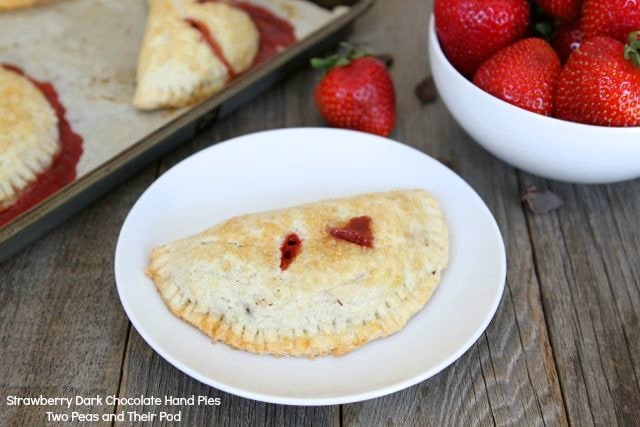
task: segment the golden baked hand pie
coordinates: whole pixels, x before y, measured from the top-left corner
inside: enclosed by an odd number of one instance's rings
[[[17,9],[26,8],[37,6],[43,4],[49,3],[56,0],[0,0],[0,12],[5,11]]]
[[[152,109],[170,107],[180,107],[195,103],[221,90],[230,79],[248,69],[252,64],[259,48],[259,33],[249,15],[240,9],[223,2],[209,2],[201,3],[194,0],[149,0],[149,14],[138,62],[137,85],[133,101],[134,106],[141,109]]]
[[[194,236],[153,249],[147,273],[154,281],[163,299],[172,312],[214,339],[250,352],[312,357],[329,354],[341,355],[357,348],[372,340],[392,334],[402,328],[410,318],[424,306],[436,288],[448,259],[448,234],[444,219],[436,201],[423,190],[402,190],[319,202],[281,210],[235,217]]]
[[[49,168],[60,149],[58,126],[58,118],[55,111],[41,91],[27,77],[0,66],[0,211],[13,204],[20,194],[35,181],[38,175]]]
[[[52,83],[35,80],[15,65],[0,63],[0,227],[76,179],[76,167],[83,151],[82,147],[83,139],[79,134],[75,133],[66,117],[66,111]]]

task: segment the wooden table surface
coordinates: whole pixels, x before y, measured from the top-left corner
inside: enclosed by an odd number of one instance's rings
[[[45,411],[52,408],[7,405],[6,396],[145,395],[186,397],[198,394],[221,398],[221,406],[181,407],[183,425],[217,424],[228,425],[478,425],[640,425],[640,180],[608,186],[578,186],[549,181],[523,173],[497,160],[474,143],[455,123],[441,101],[422,106],[413,94],[414,86],[430,72],[427,57],[427,22],[433,2],[424,0],[380,1],[355,27],[350,40],[367,43],[379,51],[395,53],[392,71],[398,97],[399,122],[392,137],[433,156],[452,160],[454,169],[484,198],[497,220],[506,243],[509,268],[505,292],[495,317],[484,334],[461,358],[435,377],[396,394],[355,404],[309,408],[274,405],[239,398],[204,385],[177,370],[156,354],[130,325],[117,296],[113,271],[114,247],[123,220],[137,198],[168,167],[210,144],[243,134],[271,128],[322,125],[309,96],[317,77],[311,70],[301,70],[229,118],[207,130],[186,145],[148,168],[0,266],[0,425],[40,425],[46,421]],[[554,191],[566,202],[559,211],[541,215],[530,214],[521,204],[518,194],[530,184]],[[95,405],[79,408],[85,412],[105,413],[125,410],[157,413],[172,408]]]

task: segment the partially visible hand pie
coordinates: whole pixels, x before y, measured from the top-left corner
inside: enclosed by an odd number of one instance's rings
[[[433,293],[448,262],[448,233],[444,218],[436,200],[423,190],[402,190],[319,202],[282,210],[235,217],[194,236],[153,249],[147,273],[154,281],[163,299],[172,312],[215,340],[255,353],[313,357],[330,354],[341,355],[357,348],[372,340],[392,334],[402,328],[426,303]]]
[[[149,16],[139,58],[137,77],[137,86],[133,101],[134,106],[141,109],[152,109],[170,107],[180,107],[195,103],[221,90],[232,77],[248,69],[253,63],[259,49],[259,32],[247,12],[223,2],[198,2],[194,0],[149,0]]]
[[[15,65],[0,63],[0,227],[76,179],[76,167],[82,153],[83,138],[73,130],[65,115],[66,111],[59,98],[57,92],[51,83],[35,80]]]
[[[38,175],[49,168],[60,150],[58,126],[58,116],[44,95],[29,79],[18,73],[0,66],[0,211],[13,204],[20,194],[35,181]]]

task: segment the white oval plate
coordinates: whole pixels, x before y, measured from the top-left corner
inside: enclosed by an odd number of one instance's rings
[[[275,403],[301,405],[326,405],[359,401],[395,392],[431,377],[460,357],[480,336],[495,313],[503,292],[506,273],[505,249],[497,224],[483,201],[463,180],[439,162],[412,148],[387,139],[353,131],[317,128],[268,131],[244,136],[207,148],[176,165],[150,186],[133,207],[121,230],[115,256],[115,275],[122,304],[133,325],[150,346],[172,365],[200,381],[221,390],[248,398]],[[450,229],[450,263],[433,298],[401,331],[389,337],[372,342],[342,357],[323,357],[313,360],[255,355],[216,343],[169,312],[152,282],[144,273],[152,247],[194,234],[210,226],[236,215],[285,207],[325,199],[402,188],[423,188],[439,199]]]

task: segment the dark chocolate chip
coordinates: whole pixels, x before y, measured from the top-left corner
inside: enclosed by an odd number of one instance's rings
[[[417,85],[415,89],[415,93],[418,98],[422,104],[426,104],[434,102],[438,98],[438,93],[432,76],[429,76],[424,79]]]
[[[521,200],[530,212],[536,214],[545,214],[559,209],[564,203],[562,199],[556,194],[549,190],[541,190],[534,186],[529,186],[521,193]]]

